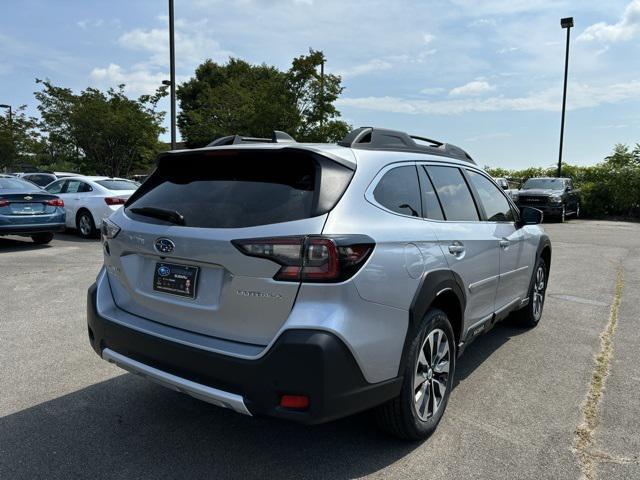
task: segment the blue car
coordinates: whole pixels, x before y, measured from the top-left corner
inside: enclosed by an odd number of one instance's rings
[[[0,235],[12,235],[29,236],[36,244],[46,244],[52,240],[55,232],[65,231],[65,213],[63,200],[56,196],[49,193],[30,182],[6,175],[0,175]]]

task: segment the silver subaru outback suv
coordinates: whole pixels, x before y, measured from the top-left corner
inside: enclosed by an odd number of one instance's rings
[[[551,242],[540,227],[541,211],[525,207],[521,211],[464,150],[451,145],[387,129],[357,128],[336,144],[300,144],[280,131],[270,139],[223,137],[205,148],[161,153],[154,173],[102,227],[104,266],[88,293],[88,331],[92,348],[104,359],[165,386],[246,415],[268,415],[311,425],[374,408],[381,427],[402,438],[419,439],[428,436],[440,422],[452,389],[457,357],[475,337],[512,313],[524,326],[534,327],[541,319],[551,258]]]

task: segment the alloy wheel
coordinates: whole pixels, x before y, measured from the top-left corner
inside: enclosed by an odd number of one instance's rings
[[[87,215],[85,214],[84,214],[80,216],[79,223],[79,228],[83,236],[89,236],[91,233],[92,228],[91,225],[91,221]]]
[[[415,370],[413,385],[415,411],[424,422],[438,412],[445,398],[448,382],[451,354],[448,337],[442,329],[434,329],[428,334],[420,348]]]
[[[533,315],[535,320],[538,321],[541,316],[543,307],[545,291],[545,268],[541,265],[537,268],[533,289]]]

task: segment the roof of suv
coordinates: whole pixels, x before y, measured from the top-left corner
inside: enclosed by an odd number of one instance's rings
[[[298,143],[291,137],[283,132],[274,131],[271,139],[248,137],[242,137],[238,135],[222,137],[201,148],[193,149],[174,150],[164,153],[169,155],[190,152],[201,152],[234,149],[299,149],[322,154],[350,168],[355,169],[358,157],[369,156],[367,152],[387,152],[386,158],[392,152],[401,153],[404,159],[408,159],[408,153],[410,159],[420,159],[429,154],[431,160],[436,160],[440,157],[476,165],[473,159],[462,149],[454,145],[423,137],[413,136],[404,132],[370,127],[362,127],[352,131],[340,141],[336,143]]]

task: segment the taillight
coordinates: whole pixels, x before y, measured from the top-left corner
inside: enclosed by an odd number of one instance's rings
[[[60,207],[64,207],[64,203],[62,199],[58,198],[54,199],[52,199],[47,201],[46,204],[51,206]]]
[[[373,250],[375,243],[371,238],[360,235],[345,235],[334,237],[310,236],[281,237],[237,240],[231,241],[242,253],[251,256],[269,259],[281,265],[280,269],[273,278],[282,281],[325,282],[340,282],[352,277],[364,263]]]
[[[117,197],[105,197],[104,199],[107,205],[111,206],[116,205],[122,205],[126,203],[126,199]]]
[[[8,206],[9,204],[8,200],[0,198],[0,207]]]

